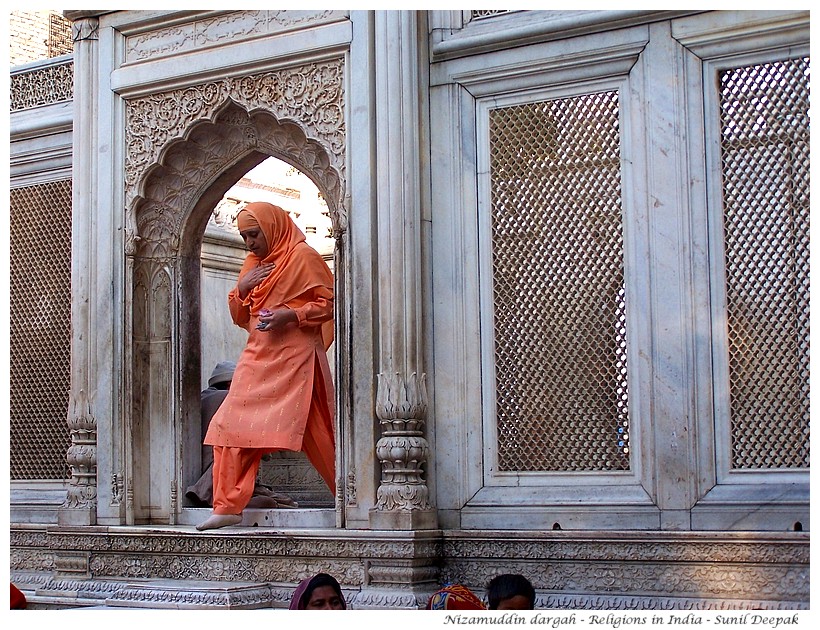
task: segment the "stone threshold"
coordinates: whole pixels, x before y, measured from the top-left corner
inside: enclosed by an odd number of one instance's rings
[[[239,525],[223,528],[225,530],[253,527],[282,529],[335,528],[336,524],[336,510],[331,508],[280,508],[278,509],[247,509],[243,511],[243,520]],[[178,524],[195,526],[207,519],[211,512],[211,508],[183,508],[177,520]],[[211,531],[222,531],[220,530],[207,530]]]

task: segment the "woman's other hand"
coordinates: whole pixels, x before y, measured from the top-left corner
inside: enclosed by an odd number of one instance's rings
[[[262,282],[270,273],[275,267],[275,263],[266,263],[258,266],[247,273],[240,278],[237,285],[241,299],[245,299],[252,289]]]
[[[280,308],[272,311],[266,309],[262,309],[259,314],[259,322],[257,326],[258,330],[269,332],[276,329],[279,329],[291,323],[298,323],[298,318],[295,312],[288,308]]]

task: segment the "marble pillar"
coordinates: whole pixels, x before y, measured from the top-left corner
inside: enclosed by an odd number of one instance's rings
[[[423,362],[421,306],[422,302],[421,261],[421,205],[422,194],[419,134],[422,127],[419,105],[419,31],[416,11],[378,11],[375,16],[376,118],[376,162],[379,166],[378,208],[379,328],[378,340],[381,371],[378,375],[376,411],[381,429],[381,436],[376,445],[376,454],[383,468],[375,505],[370,514],[371,527],[381,529],[429,529],[438,527],[422,468],[429,455],[428,443],[424,435],[427,407],[426,379]]]
[[[76,20],[71,27],[74,44],[74,70],[75,74],[74,107],[72,218],[72,287],[71,380],[67,423],[70,431],[71,443],[67,453],[67,460],[71,473],[66,499],[58,514],[58,522],[62,525],[90,525],[96,523],[97,507],[97,422],[92,412],[89,398],[91,386],[90,369],[90,341],[93,337],[90,312],[94,267],[91,261],[93,250],[88,241],[92,238],[92,221],[96,204],[95,192],[96,182],[93,152],[86,149],[96,146],[96,124],[98,89],[89,89],[88,80],[96,84],[97,70],[98,17]]]

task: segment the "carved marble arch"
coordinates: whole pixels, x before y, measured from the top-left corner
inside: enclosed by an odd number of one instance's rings
[[[213,121],[198,121],[193,124],[184,138],[170,143],[162,152],[157,163],[145,169],[141,195],[133,203],[135,246],[144,257],[164,257],[179,245],[175,238],[189,217],[198,198],[226,172],[239,170],[239,175],[269,156],[274,156],[300,169],[315,183],[325,198],[330,212],[334,234],[338,235],[346,230],[346,214],[342,203],[344,190],[342,176],[332,164],[328,152],[320,142],[308,138],[300,124],[293,121],[279,120],[271,113],[263,110],[247,111],[229,99]],[[209,217],[200,215],[203,227]],[[236,169],[240,162],[243,168]]]
[[[205,227],[213,210],[226,191],[249,170],[271,155],[294,166],[309,176],[326,198],[336,238],[344,234],[343,181],[322,144],[307,137],[302,127],[294,121],[280,120],[266,110],[247,111],[229,98],[213,119],[193,122],[187,132],[160,152],[158,163],[146,168],[127,219],[126,248],[130,301],[130,369],[125,381],[131,404],[126,406],[124,433],[126,480],[126,520],[130,523],[173,523],[181,508],[184,488],[198,478],[200,443],[199,426],[200,354],[200,250]]]

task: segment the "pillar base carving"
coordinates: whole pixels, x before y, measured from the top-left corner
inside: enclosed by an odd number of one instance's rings
[[[376,509],[372,509],[369,514],[369,521],[371,528],[385,530],[424,530],[437,529],[438,525],[437,520],[437,515],[435,509],[419,510],[398,510],[388,511]]]
[[[376,529],[395,530],[438,529],[436,510],[429,503],[429,492],[424,475],[423,466],[428,456],[428,444],[423,434],[423,430],[427,409],[426,375],[413,372],[404,378],[398,373],[378,373],[376,411],[382,430],[382,436],[376,444],[376,455],[382,465],[381,483],[377,491],[377,501],[369,516],[370,526]]]
[[[71,479],[68,485],[66,498],[58,513],[58,524],[63,525],[92,525],[96,523],[97,509],[97,445],[96,420],[92,414],[87,395],[81,388],[73,397],[68,417],[68,422],[71,438],[71,445],[68,449],[66,459],[71,472]]]
[[[58,512],[58,524],[61,526],[87,526],[96,524],[96,508],[69,508],[61,507]]]

